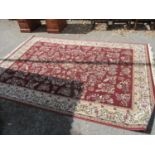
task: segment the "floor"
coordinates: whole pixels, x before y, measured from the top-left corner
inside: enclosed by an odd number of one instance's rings
[[[11,101],[0,99],[0,134],[78,134],[83,135],[87,134],[106,135],[124,135],[151,134],[155,134],[155,123],[153,122],[154,118],[152,116],[152,130],[148,133],[129,131],[115,128],[90,122],[77,119],[42,110],[32,107],[21,105]],[[0,20],[0,59],[3,59],[5,55],[6,55],[23,41],[32,35],[48,37],[67,38],[72,39],[93,40],[102,41],[119,42],[142,43],[149,43],[155,51],[155,32],[151,31],[138,31],[116,30],[110,31],[96,30],[90,31],[90,25],[84,24],[71,24],[66,27],[64,31],[60,34],[49,34],[42,31],[46,28],[43,27],[38,29],[33,33],[20,33],[18,26],[16,21],[8,20]]]

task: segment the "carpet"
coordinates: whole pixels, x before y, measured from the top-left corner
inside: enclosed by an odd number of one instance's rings
[[[0,97],[21,103],[53,111],[62,114],[94,122],[130,130],[146,130],[153,111],[155,102],[154,97],[155,93],[154,86],[155,69],[153,65],[154,63],[153,54],[149,45],[145,44],[114,43],[90,41],[86,41],[70,40],[51,38],[31,37],[8,55],[5,59],[0,62]]]

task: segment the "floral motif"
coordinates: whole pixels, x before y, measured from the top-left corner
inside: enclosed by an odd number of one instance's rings
[[[97,101],[103,104],[107,104],[125,107],[131,107],[131,91],[132,77],[125,77],[132,72],[132,65],[127,65],[125,66],[118,63],[124,63],[128,60],[132,61],[132,50],[128,50],[128,56],[125,49],[118,49],[112,48],[112,49],[97,47],[70,45],[55,44],[43,42],[38,42],[35,44],[16,61],[10,66],[9,70],[6,70],[0,77],[0,81],[2,82],[37,90],[63,96],[76,98],[85,100],[90,101]],[[80,88],[73,88],[72,80],[76,81],[80,81]],[[125,79],[124,81],[119,83],[119,86],[117,86],[118,81],[117,80],[118,77],[121,77]],[[121,92],[121,96],[129,96],[128,98],[124,97],[118,98],[115,94]],[[70,84],[66,84],[65,80],[71,80]],[[56,79],[64,79],[63,83]],[[107,96],[111,97],[107,99],[101,96]],[[51,80],[48,79],[52,77],[56,77]],[[25,72],[29,74],[25,76]]]

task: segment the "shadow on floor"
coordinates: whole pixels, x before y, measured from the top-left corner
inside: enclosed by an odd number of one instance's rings
[[[1,119],[0,126],[0,134],[7,135],[67,135],[71,134],[72,125],[73,119],[72,117],[68,117],[64,115],[56,114],[58,113],[49,112],[45,110],[41,110],[37,108],[30,107],[22,105],[23,104],[18,104],[14,102],[2,99],[0,99],[0,105],[2,110],[0,115]],[[77,132],[76,134],[81,134]]]
[[[30,134],[40,135],[44,134],[45,135],[52,134],[56,135],[65,134],[69,135],[72,128],[73,117],[76,106],[76,101],[69,107],[64,108],[70,108],[71,112],[63,109],[63,105],[56,102],[56,110],[63,112],[67,112],[70,116],[69,118],[66,116],[43,110],[40,110],[45,108],[45,109],[50,111],[50,107],[48,103],[54,104],[51,101],[43,103],[43,101],[40,105],[42,109],[34,108],[30,103],[31,108],[28,108],[28,104],[27,106],[22,99],[19,100],[20,104],[17,104],[17,102],[4,99],[0,99],[0,134],[10,135],[25,134]],[[17,71],[12,69],[5,70],[2,68],[0,68],[0,71],[4,71],[0,77],[0,82],[8,84],[12,86],[25,87],[31,90],[35,90],[40,92],[52,94],[60,96],[65,97],[73,98],[77,100],[80,99],[81,94],[83,87],[81,82],[73,80],[62,79],[50,76],[46,76],[37,74],[30,72]],[[12,97],[13,99],[17,95],[18,97],[19,91],[13,93]],[[0,96],[3,98],[2,90],[1,89]],[[23,91],[22,95],[27,96]],[[6,91],[8,92],[3,94],[5,95],[6,95],[10,92]],[[33,94],[29,96],[33,98]],[[81,133],[76,132],[77,135]],[[67,106],[67,104],[63,104]],[[39,104],[39,100],[38,101]]]
[[[92,29],[92,25],[90,24],[67,24],[67,25],[61,33],[62,34],[85,34],[89,33]],[[32,32],[36,33],[41,32],[46,32],[47,30],[46,29],[46,25],[42,25],[39,27],[34,31]]]
[[[73,34],[86,34],[92,31],[92,25],[90,24],[68,24],[64,30],[63,29],[62,33]]]
[[[2,111],[1,102],[0,100],[0,136],[3,132],[3,128],[4,124],[2,117],[3,109]]]

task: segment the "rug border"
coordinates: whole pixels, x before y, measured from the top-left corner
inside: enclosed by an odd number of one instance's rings
[[[149,45],[149,43],[142,43],[138,42],[134,43],[125,41],[127,42],[120,41],[122,42],[110,41],[104,41],[94,40],[80,39],[72,38],[74,39],[67,38],[63,38],[55,37],[51,36],[53,37],[48,37],[42,36],[44,37],[40,36],[35,36],[34,34],[32,38],[35,38],[33,37],[38,38],[52,39],[67,40],[71,41],[69,40],[80,41],[95,42],[101,43],[105,42],[103,43],[113,43],[122,44],[120,43],[126,44],[130,44],[137,45],[135,44],[141,45],[139,44],[144,45]]]
[[[124,127],[117,125],[115,125],[111,123],[107,123],[103,121],[92,120],[92,119],[87,118],[79,116],[72,114],[74,115],[67,113],[60,111],[62,112],[53,109],[44,107],[39,105],[34,105],[30,103],[22,102],[15,99],[12,99],[5,97],[0,96],[1,99],[8,100],[14,102],[16,102],[14,103],[20,105],[20,104],[25,106],[30,107],[36,108],[41,110],[45,110],[49,112],[53,112],[59,114],[64,115],[68,117],[76,118],[82,120],[91,122],[104,125],[112,127],[115,127],[119,129],[120,127],[120,129],[124,129],[130,131],[146,131],[147,129],[147,127],[148,126],[139,128],[135,127],[136,128],[132,127],[133,128]]]
[[[149,43],[146,47],[148,54],[149,64],[150,68],[151,78],[154,88],[153,87],[154,95],[155,98],[155,83],[153,75],[153,68],[151,64],[151,62],[153,59],[152,53],[153,54],[152,48]]]
[[[88,40],[84,39],[86,40],[80,39],[74,39],[76,38],[72,39],[68,38],[67,39],[63,38],[53,37],[54,36],[50,37],[46,37],[42,36],[44,37],[40,36],[33,35],[29,37],[24,41],[22,42],[15,48],[5,56],[4,55],[4,59],[0,61],[0,64],[4,62],[3,61],[9,57],[13,54],[24,45],[29,41],[33,39],[34,38],[38,38],[53,39],[67,40],[71,41],[70,40],[78,41],[82,41],[95,42],[102,43],[103,41]],[[127,44],[134,44],[132,45],[140,44],[148,47],[148,51],[149,50],[151,46],[150,45],[149,43],[138,43],[124,42],[116,42],[108,41],[104,41],[104,43],[116,43],[120,44],[118,43],[122,44],[120,43]]]
[[[17,47],[12,50],[10,51],[12,52],[10,52],[3,57],[5,58],[1,58],[4,60],[0,60],[0,64],[4,63],[2,62],[4,61],[9,57],[15,53],[15,51],[16,53],[18,49],[19,49],[29,41],[35,37],[34,35],[33,35],[29,37],[18,45]]]

